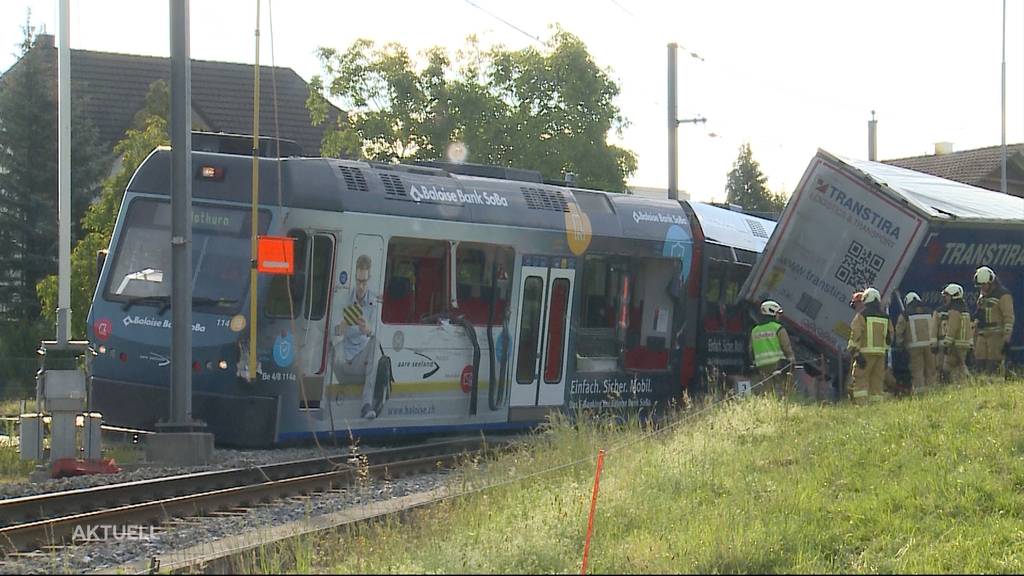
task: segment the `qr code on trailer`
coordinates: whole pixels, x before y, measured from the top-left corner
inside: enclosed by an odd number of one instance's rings
[[[845,254],[842,261],[835,275],[836,279],[851,287],[862,288],[873,285],[879,272],[885,264],[885,259],[880,255],[869,250],[857,241],[852,241]]]

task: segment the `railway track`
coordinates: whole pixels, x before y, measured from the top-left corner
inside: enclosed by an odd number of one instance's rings
[[[43,547],[74,544],[74,535],[88,534],[91,526],[155,526],[173,519],[207,515],[223,510],[254,505],[282,498],[347,487],[364,478],[390,478],[451,466],[465,455],[503,446],[507,440],[495,442],[474,438],[442,441],[413,446],[383,449],[350,457],[321,458],[288,462],[256,467],[197,473],[16,498],[0,501],[0,550],[5,554],[30,551]]]

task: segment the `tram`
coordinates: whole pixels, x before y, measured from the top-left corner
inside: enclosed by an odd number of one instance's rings
[[[292,238],[295,271],[290,275],[260,275],[254,290],[250,283],[253,157],[236,153],[238,138],[204,134],[192,155],[192,417],[204,422],[221,445],[274,446],[320,435],[366,436],[508,429],[536,425],[552,411],[619,410],[648,415],[706,387],[709,366],[738,368],[745,364],[748,326],[737,293],[775,223],[716,206],[581,189],[569,183],[547,183],[533,171],[468,164],[428,163],[408,165],[298,156],[268,157],[274,146],[260,144],[258,227],[260,235]],[[170,233],[170,148],[160,147],[142,163],[128,185],[88,317],[89,338],[98,354],[92,362],[92,403],[108,423],[147,429],[168,416],[171,330]],[[248,374],[249,300],[257,298],[256,371]]]

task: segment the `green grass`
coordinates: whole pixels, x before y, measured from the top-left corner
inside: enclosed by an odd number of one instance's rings
[[[601,421],[574,426],[558,421],[534,444],[479,470],[468,468],[460,479],[466,486],[520,479],[448,502],[416,515],[413,523],[367,526],[319,539],[319,551],[303,553],[334,573],[576,573],[580,570],[597,450],[607,448],[587,571],[603,573],[851,573],[1024,573],[1024,382],[975,382],[915,398],[862,407],[789,404],[762,397],[730,403],[686,422],[665,434],[644,439],[645,430],[634,422],[624,428]]]
[[[22,481],[27,479],[34,467],[34,462],[21,460],[18,446],[5,441],[0,447],[0,484]],[[13,439],[17,437],[17,424],[12,421],[4,421],[0,426],[0,435]]]
[[[0,416],[16,417],[20,414],[22,401],[26,403],[26,411],[31,412],[35,412],[35,398],[30,399],[8,399],[0,400]]]

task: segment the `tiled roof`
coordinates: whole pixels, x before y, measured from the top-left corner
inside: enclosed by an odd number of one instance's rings
[[[983,148],[953,152],[946,154],[932,155],[886,160],[883,163],[913,170],[972,185],[979,186],[999,170],[1002,157],[1002,146],[991,146]],[[1024,144],[1007,144],[1008,161],[1024,152]]]
[[[96,125],[102,142],[112,145],[121,139],[126,129],[131,127],[135,115],[142,107],[152,82],[162,78],[170,85],[170,58],[142,56],[71,49],[71,62],[73,98],[82,102],[85,112]],[[210,131],[252,134],[254,66],[248,64],[191,60],[191,95],[194,114],[205,123]],[[308,94],[308,84],[290,68],[260,66],[260,133],[265,136],[276,136],[274,112],[274,81],[276,77],[280,138],[294,140],[302,147],[304,155],[319,155],[321,139],[325,124],[313,128],[305,104]],[[52,36],[40,35],[36,47],[50,50],[55,64],[58,50],[52,44]],[[332,106],[331,119],[339,111]]]

